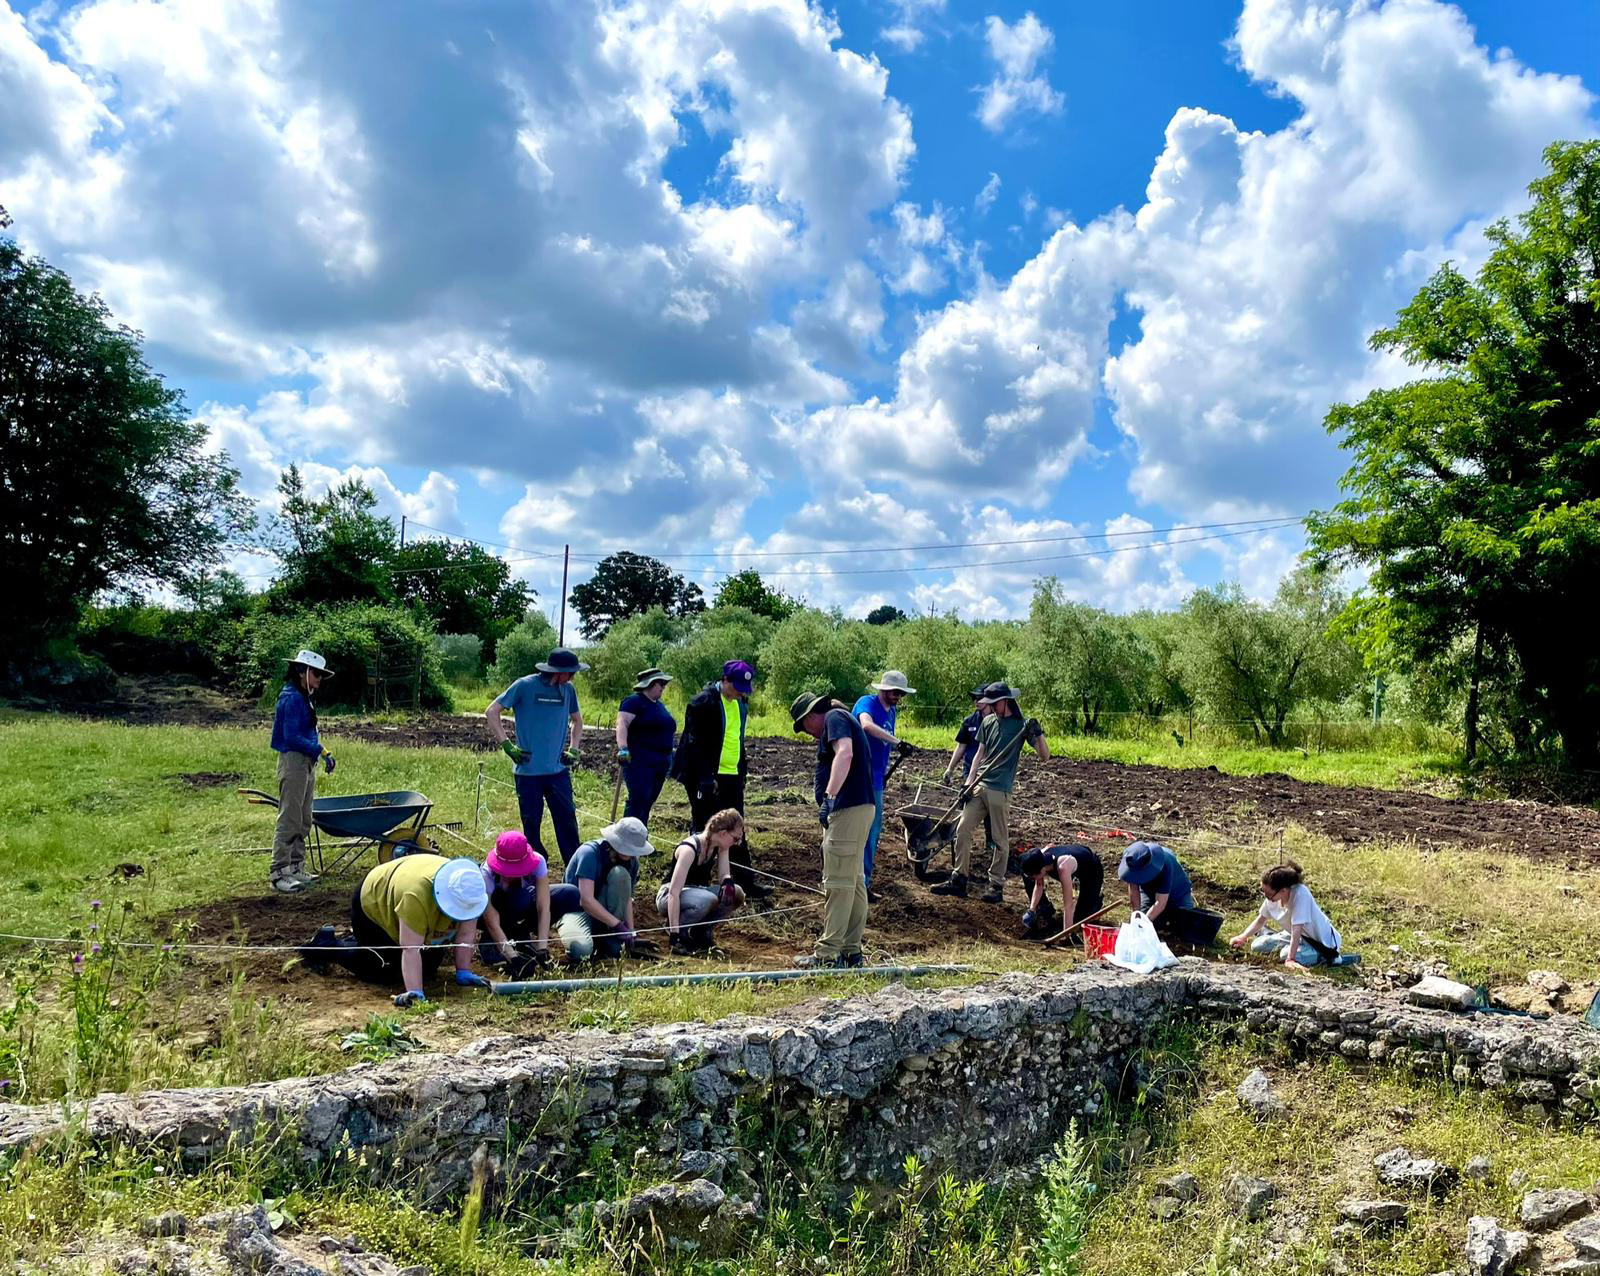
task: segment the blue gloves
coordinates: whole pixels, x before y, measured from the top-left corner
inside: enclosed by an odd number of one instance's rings
[[[456,970],[455,975],[455,981],[458,986],[464,987],[491,988],[490,981],[485,977],[474,972],[465,970]]]
[[[421,990],[409,990],[394,997],[394,1005],[398,1008],[403,1008],[424,1003],[428,1000]]]
[[[819,822],[824,829],[828,828],[831,815],[835,807],[837,798],[825,797],[819,805]]]
[[[1036,928],[1038,924],[1038,918],[1036,913],[1032,908],[1024,912],[1022,916],[1022,926],[1024,935],[1031,934]]]
[[[620,748],[617,753],[618,762],[625,764],[631,763],[631,752],[629,748],[625,746]]]
[[[334,772],[336,763],[334,756],[325,750],[322,756],[325,769],[325,773],[330,775]]]

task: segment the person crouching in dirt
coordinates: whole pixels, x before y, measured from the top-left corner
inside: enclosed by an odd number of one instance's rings
[[[1023,742],[1029,743],[1043,761],[1049,759],[1049,748],[1037,719],[1022,719],[1016,690],[999,682],[987,687],[982,703],[992,708],[979,730],[979,744],[973,770],[973,787],[966,795],[955,839],[955,866],[948,880],[931,888],[934,895],[967,896],[967,872],[977,830],[987,815],[992,833],[988,889],[981,898],[985,903],[1001,903],[1009,858],[1009,803]]]
[[[269,879],[273,889],[282,893],[297,893],[319,879],[304,869],[306,840],[311,831],[317,765],[320,759],[327,774],[334,772],[335,758],[320,745],[313,697],[324,679],[332,674],[319,654],[303,648],[287,666],[284,684],[276,704],[270,747],[277,752],[278,808]]]
[[[672,761],[670,775],[684,786],[690,807],[690,828],[703,828],[712,815],[725,808],[743,812],[748,761],[746,742],[749,697],[753,693],[754,669],[742,659],[725,662],[720,680],[706,684],[686,705],[684,725]],[[748,843],[741,841],[729,854],[735,880],[752,900],[763,901],[771,896],[771,888],[761,883],[752,870]]]
[[[1062,895],[1060,928],[1064,929],[1103,910],[1103,867],[1097,854],[1088,847],[1078,844],[1048,846],[1027,851],[1019,861],[1020,873],[1033,885],[1028,907],[1022,917],[1022,933],[1025,938],[1054,934],[1054,915],[1046,889],[1047,883],[1053,880],[1060,884]],[[1081,931],[1074,931],[1067,943],[1082,945]]]
[[[586,960],[596,954],[613,959],[624,953],[635,956],[649,956],[652,950],[638,938],[634,917],[634,894],[637,883],[639,858],[655,853],[643,822],[635,817],[626,817],[602,829],[600,837],[581,845],[566,864],[564,884],[551,890],[551,914],[557,918],[557,932],[570,962]]]
[[[1300,968],[1336,963],[1340,957],[1341,937],[1303,882],[1303,870],[1295,861],[1288,861],[1268,870],[1261,879],[1264,898],[1257,916],[1247,930],[1229,940],[1232,947],[1242,947],[1254,938],[1249,950],[1257,955],[1280,956],[1285,965]]]
[[[743,816],[730,808],[714,814],[700,833],[690,834],[675,847],[670,875],[660,888],[655,899],[656,912],[666,919],[671,954],[681,956],[707,952],[714,946],[714,926],[741,906],[746,898],[731,876],[729,852],[744,836]]]
[[[477,921],[490,903],[482,869],[472,858],[450,859],[426,852],[395,858],[370,870],[356,887],[351,902],[351,940],[337,941],[332,926],[323,926],[309,944],[297,951],[312,969],[332,961],[364,981],[381,984],[403,983],[404,991],[393,999],[398,1007],[427,1001],[423,988],[424,978],[437,970],[449,950],[455,953],[455,982],[461,986],[488,987],[489,981],[470,969],[477,933]]]
[[[548,949],[551,919],[551,904],[548,866],[544,857],[532,849],[523,833],[509,829],[499,835],[494,848],[489,852],[483,872],[489,903],[482,916],[478,956],[483,965],[504,964],[507,978],[521,980],[551,965]]]
[[[796,965],[846,967],[864,966],[862,945],[869,904],[865,880],[865,847],[874,816],[875,804],[867,738],[857,718],[828,695],[801,695],[792,702],[791,715],[795,732],[809,734],[818,741],[814,793],[824,834],[822,849],[824,904],[824,926],[814,954],[796,957]]]
[[[1177,911],[1193,909],[1195,905],[1190,879],[1174,853],[1166,847],[1153,842],[1136,841],[1125,850],[1118,865],[1117,875],[1128,887],[1130,909],[1143,911],[1158,930],[1167,930],[1174,924]]]

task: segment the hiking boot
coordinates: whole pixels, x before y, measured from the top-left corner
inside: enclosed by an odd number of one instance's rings
[[[991,885],[989,889],[980,897],[981,902],[992,904],[1000,904],[1003,900],[1003,887],[996,885]]]
[[[949,878],[944,882],[930,888],[932,894],[937,895],[965,898],[967,894],[967,879],[965,875],[959,872],[952,872]]]
[[[866,964],[866,960],[864,954],[859,951],[843,954],[840,960],[845,967],[852,968],[863,968]]]
[[[298,893],[306,889],[306,884],[291,874],[283,874],[271,880],[272,888],[280,893],[289,894]]]
[[[869,904],[877,904],[882,897],[868,884],[866,888],[866,892]]]
[[[320,876],[300,868],[291,871],[288,875],[298,881],[304,886],[309,886],[320,880]]]
[[[806,969],[833,969],[844,968],[847,964],[846,958],[842,955],[835,957],[828,957],[819,953],[797,955],[793,963],[797,968]]]

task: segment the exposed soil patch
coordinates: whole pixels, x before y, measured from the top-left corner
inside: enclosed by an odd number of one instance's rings
[[[193,788],[201,789],[227,787],[239,784],[246,778],[241,772],[194,772],[192,773],[179,773],[172,777]]]

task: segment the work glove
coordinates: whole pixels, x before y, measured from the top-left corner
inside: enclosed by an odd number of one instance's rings
[[[624,946],[631,949],[638,941],[637,931],[630,929],[617,931],[617,937]]]
[[[1029,717],[1024,724],[1024,734],[1026,739],[1030,741],[1036,740],[1043,735],[1043,729],[1037,718]]]
[[[715,782],[713,778],[712,780],[703,780],[698,783],[696,787],[696,797],[702,801],[707,801],[711,799],[715,792]]]
[[[953,778],[954,774],[953,768],[947,767],[942,774],[942,782],[948,785]]]
[[[488,988],[492,985],[487,978],[474,972],[466,970],[456,970],[455,975],[455,982],[458,986],[465,987]]]
[[[424,1003],[428,1000],[421,990],[409,990],[394,997],[393,1004],[398,1008],[406,1008],[410,1006]]]
[[[334,772],[336,763],[334,757],[331,753],[324,751],[322,758],[324,765],[325,773],[330,775]]]
[[[514,740],[508,739],[501,743],[500,748],[510,760],[517,764],[526,763],[531,756],[528,751],[520,748]]]
[[[685,957],[694,955],[694,950],[680,934],[673,934],[670,939],[669,948],[670,954],[674,956]]]
[[[895,747],[898,753],[905,755],[909,755],[916,752],[916,746],[909,741],[902,739],[897,739]]]
[[[729,877],[722,880],[720,891],[720,902],[723,907],[730,909],[736,905],[738,901],[737,889],[733,879]]]
[[[562,752],[560,759],[563,766],[569,769],[576,766],[580,759],[580,754],[577,749],[569,747]]]
[[[823,829],[827,829],[836,803],[837,798],[829,797],[824,797],[819,805],[819,820]]]
[[[519,953],[514,943],[507,941],[497,945],[498,949],[503,960],[508,964],[518,959]]]
[[[1036,913],[1033,909],[1027,909],[1022,916],[1022,931],[1025,936],[1031,934],[1036,928],[1038,924],[1038,917]]]
[[[617,759],[620,763],[627,764],[631,763],[631,750],[626,746],[618,748],[617,755]]]

